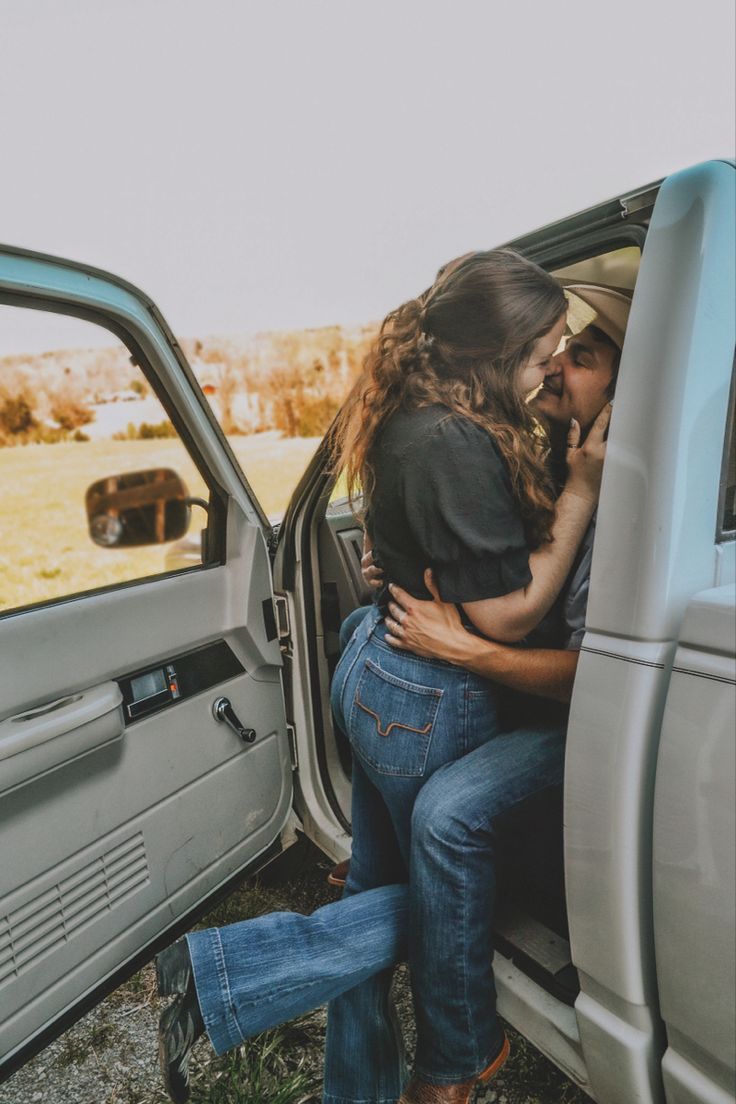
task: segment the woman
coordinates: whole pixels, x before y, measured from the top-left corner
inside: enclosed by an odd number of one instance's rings
[[[564,582],[597,500],[597,475],[574,467],[557,503],[525,398],[540,385],[565,328],[566,302],[560,286],[543,271],[512,252],[503,250],[469,255],[447,269],[422,299],[408,303],[388,317],[367,367],[367,377],[337,429],[337,449],[345,461],[349,489],[361,485],[368,502],[366,530],[387,582],[397,582],[416,597],[429,597],[422,580],[425,567],[431,565],[442,599],[460,604],[472,624],[483,633],[506,642],[519,642],[547,613]],[[508,1050],[489,994],[472,986],[478,943],[459,930],[442,957],[454,963],[455,979],[439,976],[433,934],[425,930],[422,898],[412,897],[409,852],[412,806],[422,784],[438,767],[469,752],[495,735],[496,692],[490,683],[457,668],[397,651],[385,640],[386,589],[345,650],[332,682],[333,711],[354,750],[353,801],[353,850],[346,894],[409,876],[411,909],[409,954],[418,1030],[416,1071],[402,1101],[454,1100],[466,1085],[498,1068]],[[363,1022],[375,1038],[363,1042],[375,1056],[393,1051],[390,1023],[378,1012],[386,1000],[379,978],[335,1001],[330,1018],[333,1035],[344,1018]]]
[[[417,596],[427,596],[422,571],[430,564],[443,599],[459,603],[476,630],[504,641],[520,641],[541,620],[561,588],[596,504],[599,468],[578,451],[572,454],[569,479],[556,504],[539,437],[524,400],[541,382],[565,328],[566,302],[560,286],[538,267],[507,250],[470,254],[449,266],[425,295],[402,306],[386,318],[362,379],[337,426],[333,442],[338,465],[346,470],[351,491],[360,483],[368,506],[367,528],[386,578]],[[450,976],[437,981],[422,928],[422,902],[412,898],[408,860],[412,804],[422,784],[438,768],[496,735],[494,690],[489,683],[458,668],[399,652],[386,643],[382,616],[388,596],[386,591],[351,639],[336,671],[332,692],[334,715],[354,746],[353,851],[343,908],[366,891],[409,880],[408,903],[411,918],[409,950],[418,1026],[417,1072],[402,1101],[466,1101],[474,1083],[499,1067],[508,1050],[489,993],[469,993],[464,983],[478,955],[489,955],[458,931]],[[405,1080],[400,1044],[389,1010],[389,975],[384,969],[337,998],[330,1006],[325,1071],[325,1104],[397,1101]],[[204,1017],[211,1038],[233,1046],[243,1015],[218,1035],[218,1019],[234,1019],[207,979],[221,978],[224,960],[219,937],[196,932],[159,958],[160,991],[189,993],[161,1018],[162,1061],[172,1096],[185,1075],[186,1052]],[[262,963],[257,954],[246,965],[252,977]],[[257,931],[242,924],[244,945]]]

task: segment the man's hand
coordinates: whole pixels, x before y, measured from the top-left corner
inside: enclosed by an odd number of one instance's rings
[[[606,450],[606,434],[610,420],[612,404],[608,402],[598,415],[592,426],[584,443],[580,446],[581,429],[579,423],[573,418],[568,434],[567,447],[568,478],[564,489],[597,502],[599,496]]]
[[[465,668],[482,677],[521,692],[562,702],[570,702],[578,657],[578,651],[555,649],[536,649],[508,647],[465,631],[455,606],[441,601],[430,570],[425,571],[424,581],[433,596],[433,602],[416,599],[392,583],[389,588],[394,600],[389,603],[390,616],[385,619],[390,632],[385,638],[391,645],[425,657],[441,659]]]
[[[385,638],[387,642],[394,646],[428,658],[438,658],[464,666],[468,658],[469,648],[476,639],[464,629],[456,606],[441,601],[431,570],[427,569],[424,576],[425,584],[433,596],[432,601],[415,599],[399,586],[391,583],[389,587],[393,600],[389,604],[390,616],[385,619],[389,633]]]

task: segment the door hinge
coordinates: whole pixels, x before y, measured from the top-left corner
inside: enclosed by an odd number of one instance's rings
[[[275,523],[272,528],[267,540],[267,545],[269,554],[272,560],[276,553],[278,546],[280,530],[280,523]]]
[[[277,629],[277,634],[281,651],[287,653],[291,653],[291,637],[290,620],[288,602],[286,595],[274,594],[274,604],[276,613]]]
[[[298,768],[298,757],[295,728],[292,723],[287,722],[286,726],[291,762],[292,771],[296,771]]]

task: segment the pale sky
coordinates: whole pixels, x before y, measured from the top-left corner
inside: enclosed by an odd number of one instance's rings
[[[734,21],[732,0],[620,0],[611,4],[587,0],[452,0],[101,0],[0,0],[0,241],[72,258],[117,272],[150,293],[181,337],[372,320],[426,286],[441,262],[470,248],[488,247],[710,157],[734,157]]]

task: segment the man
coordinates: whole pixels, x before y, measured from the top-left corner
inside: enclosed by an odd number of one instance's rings
[[[328,905],[307,917],[291,913],[276,913],[244,922],[257,971],[228,949],[228,940],[239,924],[219,932],[222,972],[228,979],[228,998],[222,1016],[205,1025],[218,1054],[252,1034],[339,997],[348,1021],[354,1004],[354,1046],[333,1050],[328,1026],[324,1104],[343,1104],[357,1099],[354,1084],[367,1085],[378,1047],[390,1048],[396,1071],[389,1084],[382,1081],[362,1103],[400,1099],[400,1104],[468,1104],[475,1081],[449,1086],[424,1085],[412,1079],[406,1088],[400,1035],[386,1015],[366,1017],[366,1008],[384,1001],[387,990],[379,976],[406,957],[407,933],[412,922],[406,885],[381,886]],[[562,779],[565,726],[559,711],[545,720],[546,705],[530,725],[504,732],[464,757],[437,770],[421,789],[412,817],[411,870],[427,901],[449,899],[433,891],[439,879],[455,889],[448,898],[457,905],[459,919],[446,914],[420,931],[412,926],[412,938],[427,939],[429,954],[447,955],[447,931],[463,921],[463,910],[468,903],[490,924],[494,892],[494,820]],[[424,603],[394,588],[391,623],[395,644],[456,662],[537,699],[569,700],[584,625],[593,532],[584,541],[560,605],[564,637],[555,648],[502,646],[465,631],[454,608],[438,601]],[[567,446],[578,446],[612,393],[628,314],[629,298],[600,288],[578,285],[570,289],[574,335],[554,361],[534,406],[549,423],[554,457],[559,464]],[[161,1068],[172,1099],[188,1099],[188,1058],[191,1045],[205,1027],[199,1011],[188,950],[182,941],[158,957],[159,994],[181,994],[162,1016],[159,1031]],[[492,994],[491,958],[486,941],[480,941],[473,976],[463,980]],[[216,979],[197,979],[198,984],[219,984]],[[356,625],[365,611],[356,611],[351,620]],[[243,936],[235,932],[234,941],[242,947]],[[588,308],[583,326],[576,320]],[[370,577],[377,570],[366,565]]]

